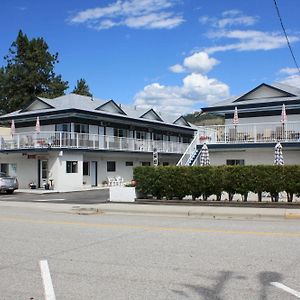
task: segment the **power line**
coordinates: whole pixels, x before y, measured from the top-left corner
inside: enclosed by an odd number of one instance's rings
[[[278,17],[280,21],[281,26],[285,36],[287,43],[289,49],[291,54],[296,67],[298,71],[298,73],[300,73],[300,69],[295,56],[292,49],[289,39],[284,26],[283,23],[280,13],[277,3],[277,1],[275,0],[273,0],[274,2]]]

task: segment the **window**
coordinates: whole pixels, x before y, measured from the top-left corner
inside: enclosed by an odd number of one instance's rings
[[[245,160],[226,160],[226,165],[245,165]]]
[[[56,131],[69,132],[71,131],[71,127],[70,125],[72,124],[68,123],[64,123],[62,124],[56,124],[56,129],[55,129]]]
[[[66,173],[77,173],[78,171],[78,161],[67,161],[66,164]]]
[[[119,137],[128,137],[129,135],[129,134],[128,130],[124,129],[116,128],[114,128],[114,136]]]
[[[124,163],[126,164],[124,165],[129,166],[133,166],[133,162],[132,161],[128,161]]]
[[[141,162],[142,166],[150,166],[152,164],[149,162]]]
[[[115,172],[116,170],[116,162],[114,161],[107,161],[107,172]]]
[[[168,166],[169,164],[169,162],[163,162],[162,165],[164,166]]]
[[[146,139],[147,137],[147,133],[144,131],[136,131],[136,139]]]
[[[5,173],[8,176],[16,176],[17,166],[16,164],[11,164],[3,163],[0,165],[0,169],[1,173]]]
[[[83,162],[83,176],[89,176],[90,174],[89,162]]]
[[[163,135],[160,133],[154,133],[153,138],[155,140],[163,140]]]
[[[83,124],[75,123],[74,126],[74,132],[79,133],[89,133],[89,125],[87,124]]]

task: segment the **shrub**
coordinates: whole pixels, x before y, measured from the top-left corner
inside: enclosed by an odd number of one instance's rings
[[[160,199],[164,197],[171,200],[175,197],[181,199],[187,195],[192,195],[193,199],[202,196],[205,201],[212,194],[217,195],[217,199],[221,200],[221,192],[226,191],[229,195],[229,200],[231,201],[235,193],[241,194],[245,202],[250,191],[258,194],[260,202],[262,192],[270,192],[273,201],[278,201],[278,193],[285,190],[289,196],[289,201],[292,201],[293,194],[300,194],[300,165],[288,166],[258,165],[260,166],[209,166],[201,167],[197,166],[191,167],[164,166],[156,167],[136,167],[134,170],[134,179],[136,182],[137,191],[145,195],[151,195]]]

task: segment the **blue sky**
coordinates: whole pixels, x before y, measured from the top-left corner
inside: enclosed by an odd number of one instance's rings
[[[182,114],[196,110],[219,100],[246,92],[262,82],[270,83],[279,81],[300,87],[300,79],[286,44],[275,9],[273,0],[254,0],[250,1],[230,0],[108,0],[65,1],[11,0],[1,1],[0,38],[0,49],[1,65],[5,65],[3,58],[20,29],[30,37],[44,37],[52,53],[58,52],[60,61],[56,68],[56,73],[62,74],[64,80],[69,81],[71,91],[79,78],[86,79],[94,96],[103,99],[113,99],[119,103],[134,104],[144,108],[152,107],[175,114]],[[296,57],[300,64],[300,24],[299,20],[300,0],[277,0],[280,11]]]

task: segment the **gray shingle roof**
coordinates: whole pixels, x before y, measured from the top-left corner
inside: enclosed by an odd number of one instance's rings
[[[234,105],[238,106],[239,105],[254,104],[263,103],[278,102],[296,100],[300,99],[300,89],[296,87],[294,87],[281,83],[276,83],[272,84],[269,84],[270,87],[275,87],[273,88],[279,89],[290,94],[292,94],[296,96],[280,97],[263,97],[254,99],[250,99],[238,101],[235,100],[237,100],[246,94],[244,94],[237,96],[215,103],[209,107],[231,106]]]
[[[1,116],[0,119],[10,117],[12,118],[21,115],[25,117],[33,114],[42,113],[47,113],[59,111],[61,110],[76,109],[93,112],[97,112],[97,108],[104,104],[112,100],[106,100],[100,99],[93,97],[83,96],[71,93],[71,94],[64,95],[53,99],[49,99],[40,97],[36,98],[49,105],[49,108],[44,108],[36,110],[20,110]],[[104,114],[115,116],[127,117],[137,119],[141,119],[140,117],[150,110],[148,109],[141,109],[135,106],[123,105],[120,104],[119,106],[127,115],[99,110]],[[180,116],[172,116],[165,113],[157,113],[159,117],[163,120],[163,123],[169,124],[180,127],[183,125],[174,125],[173,122],[177,120]],[[162,123],[161,121],[152,120],[150,121]]]

